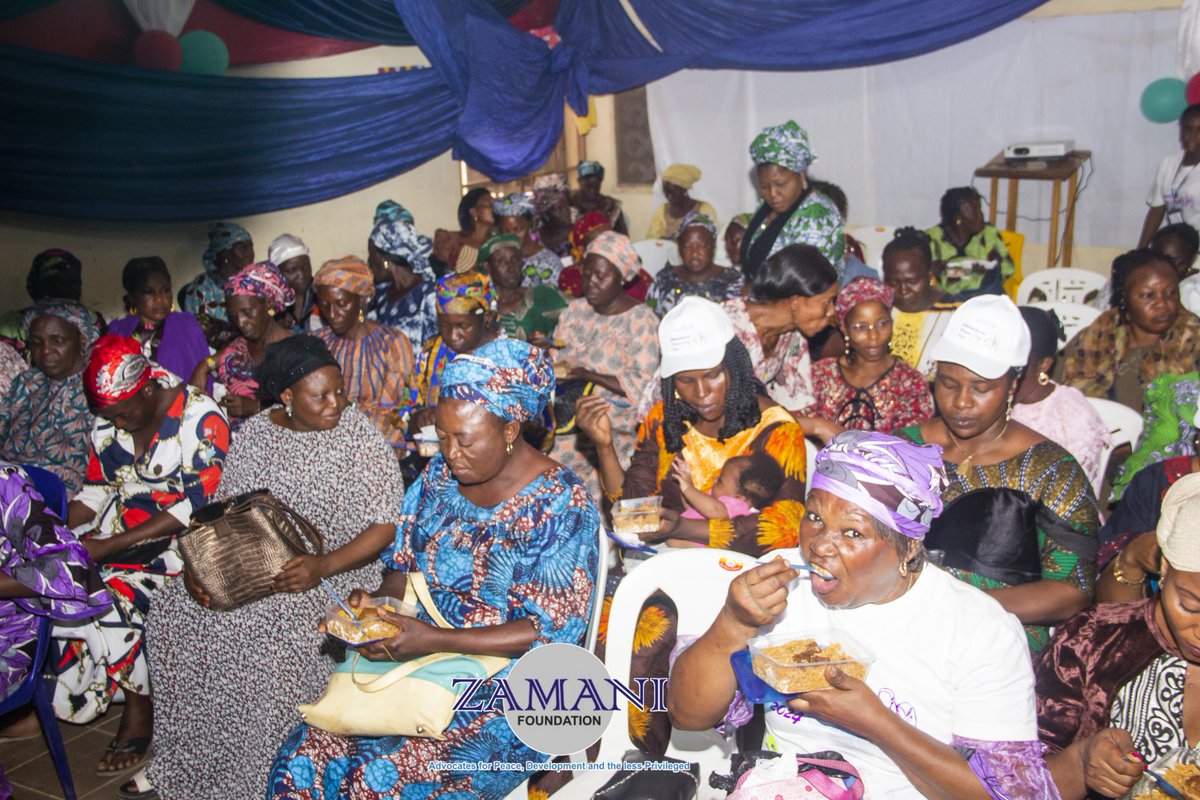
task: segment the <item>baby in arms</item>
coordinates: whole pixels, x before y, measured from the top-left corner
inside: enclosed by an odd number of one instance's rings
[[[672,466],[672,472],[681,489],[685,503],[690,507],[680,516],[691,519],[728,519],[756,512],[766,506],[779,490],[785,479],[782,469],[774,460],[765,455],[746,455],[728,459],[707,495],[694,485],[690,469],[682,456],[677,457]]]

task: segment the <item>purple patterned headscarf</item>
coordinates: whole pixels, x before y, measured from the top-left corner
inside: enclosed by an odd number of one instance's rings
[[[883,524],[910,538],[924,540],[933,519],[941,513],[943,507],[941,495],[947,484],[940,445],[917,445],[907,440],[875,432],[852,430],[837,435],[817,454],[815,471],[810,483],[812,489],[821,489],[857,505]]]

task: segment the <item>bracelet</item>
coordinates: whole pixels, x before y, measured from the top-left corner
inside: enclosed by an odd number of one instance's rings
[[[1147,575],[1143,574],[1143,577],[1139,580],[1131,580],[1125,577],[1121,568],[1118,555],[1113,561],[1113,567],[1112,574],[1116,581],[1124,585],[1133,586],[1143,586],[1147,580]]]
[[[216,363],[215,357],[208,357],[205,362],[209,369],[215,369]]]

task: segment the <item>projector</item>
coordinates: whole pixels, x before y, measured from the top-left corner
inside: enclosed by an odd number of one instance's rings
[[[1075,145],[1074,140],[1052,140],[1054,141],[1016,143],[1006,146],[1004,152],[1005,161],[1052,160],[1066,158],[1074,149]]]

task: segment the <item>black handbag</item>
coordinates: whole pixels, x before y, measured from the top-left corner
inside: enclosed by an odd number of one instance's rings
[[[556,386],[553,404],[555,425],[554,432],[557,436],[574,435],[577,431],[575,418],[576,414],[576,404],[581,398],[593,394],[595,386],[592,382],[581,379],[559,381]]]
[[[690,763],[687,770],[678,771],[625,769],[620,770],[593,795],[593,800],[692,800],[696,795],[699,784],[700,766],[696,763]],[[623,757],[623,763],[641,763],[646,761],[671,762],[678,764],[688,764],[689,762],[671,758],[650,756],[640,751],[630,751]]]

